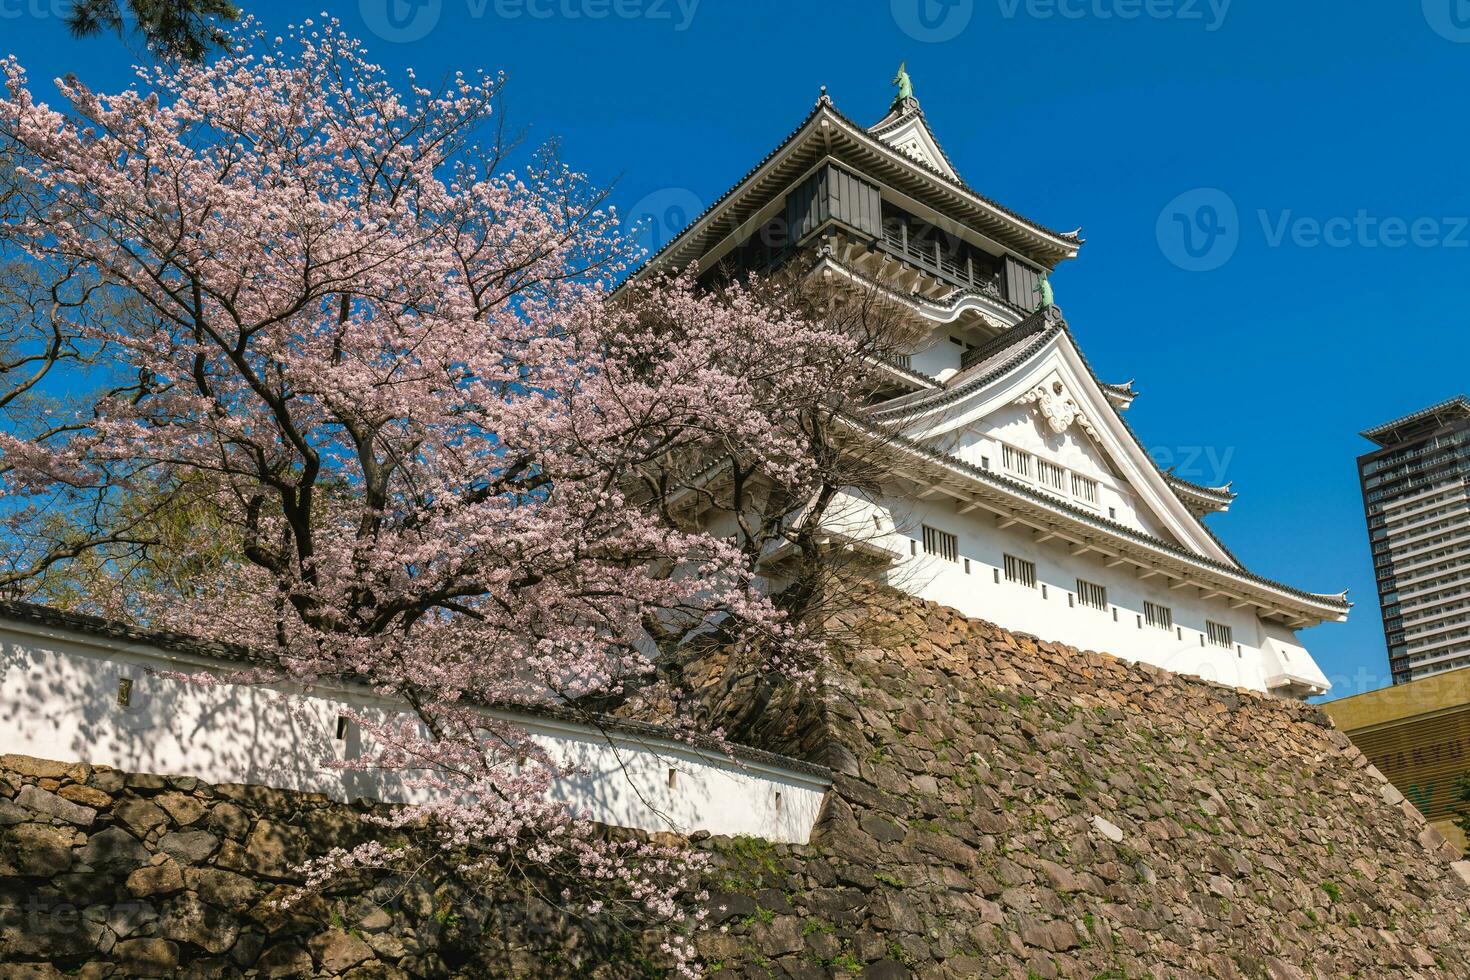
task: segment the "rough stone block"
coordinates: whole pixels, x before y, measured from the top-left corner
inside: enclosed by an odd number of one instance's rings
[[[144,897],[170,894],[184,889],[184,879],[178,863],[171,858],[165,858],[161,863],[149,865],[135,870],[128,875],[126,885],[129,892],[136,897]]]
[[[32,785],[27,785],[20,790],[15,801],[19,805],[47,816],[52,817],[83,827],[90,826],[95,819],[97,811],[91,807],[78,804]]]
[[[0,840],[0,874],[31,876],[49,878],[63,873],[71,867],[73,858],[72,846],[73,832],[67,828],[28,823],[11,827]]]
[[[154,800],[169,816],[178,827],[187,827],[200,819],[207,811],[205,804],[191,795],[177,791],[170,791],[159,794]]]
[[[145,799],[130,798],[119,802],[114,808],[114,814],[117,820],[140,838],[146,837],[153,829],[167,825],[168,818],[165,812],[153,803]]]
[[[218,868],[188,868],[184,873],[187,887],[196,892],[203,901],[230,911],[240,912],[249,907],[259,894],[260,887],[248,877]]]
[[[57,795],[72,802],[96,809],[106,808],[112,805],[112,797],[100,790],[84,784],[73,783],[63,786],[57,791]]]
[[[200,830],[170,832],[160,838],[157,845],[159,849],[171,855],[183,864],[202,864],[212,855],[219,845],[219,839],[209,832]]]
[[[1117,825],[1102,817],[1096,815],[1091,818],[1092,825],[1102,836],[1115,843],[1121,842],[1124,838],[1124,832]]]
[[[77,856],[80,862],[98,871],[126,874],[135,868],[147,864],[150,857],[148,850],[133,836],[120,827],[111,827],[91,835],[87,842],[78,852]]]
[[[167,938],[196,945],[211,953],[223,953],[233,945],[239,933],[239,925],[232,915],[201,902],[197,896],[185,894],[170,902],[159,922],[159,932]]]
[[[118,942],[113,949],[113,955],[122,966],[138,975],[146,976],[165,975],[174,970],[179,964],[179,947],[174,943],[160,938],[136,938]]]
[[[331,929],[312,938],[308,946],[314,959],[322,969],[334,973],[340,973],[373,957],[373,950],[363,940],[341,929]]]

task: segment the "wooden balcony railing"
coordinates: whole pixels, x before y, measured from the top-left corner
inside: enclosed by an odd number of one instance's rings
[[[885,223],[879,246],[894,256],[954,285],[1002,296],[999,271],[977,267],[971,255],[960,256],[945,250],[940,239],[917,239],[909,236],[907,224]]]

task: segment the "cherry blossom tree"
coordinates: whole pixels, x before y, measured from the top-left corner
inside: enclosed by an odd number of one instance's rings
[[[8,419],[0,438],[9,548],[4,580],[16,589],[87,553],[103,555],[92,606],[149,625],[252,646],[294,682],[351,678],[406,707],[400,723],[361,718],[378,749],[350,764],[402,770],[436,791],[436,802],[403,810],[395,826],[425,828],[419,847],[490,878],[526,864],[591,880],[627,909],[682,922],[689,855],[650,843],[610,844],[547,792],[566,772],[513,724],[492,721],[482,706],[574,710],[620,697],[654,677],[659,659],[695,643],[730,644],[762,670],[805,676],[818,652],[799,620],[811,590],[771,589],[760,562],[782,546],[814,555],[821,512],[844,473],[832,423],[864,396],[874,339],[759,286],[699,291],[687,277],[613,287],[634,260],[601,193],[545,152],[510,170],[497,145],[479,145],[504,83],[497,75],[456,75],[440,86],[396,85],[336,23],[306,24],[287,39],[262,37],[247,23],[213,64],[143,71],[135,87],[108,96],[62,79],[58,109],[39,100],[16,61],[5,61],[0,136],[17,175],[2,234],[51,302],[33,306],[32,340],[15,345],[51,365],[42,343],[87,356],[110,381],[82,410]],[[192,527],[213,549],[186,577],[130,574],[162,550],[186,548]],[[405,852],[375,843],[314,868],[314,879],[352,865],[402,867]]]

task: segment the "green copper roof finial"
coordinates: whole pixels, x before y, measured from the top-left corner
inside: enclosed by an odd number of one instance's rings
[[[1049,308],[1054,306],[1054,298],[1053,289],[1048,279],[1044,275],[1038,279],[1034,291],[1039,293],[1039,303],[1037,309]]]
[[[898,86],[898,94],[895,103],[914,98],[911,80],[906,70],[906,62],[901,62],[898,72],[891,84]]]

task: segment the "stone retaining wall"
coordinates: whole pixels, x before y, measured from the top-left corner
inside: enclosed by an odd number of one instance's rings
[[[440,975],[446,930],[434,919],[434,896],[419,889],[387,912],[363,897],[314,899],[287,915],[273,903],[291,891],[295,863],[360,836],[359,811],[319,796],[238,785],[209,786],[189,777],[169,778],[11,756],[0,759],[0,964],[0,976],[37,977],[85,976],[238,976],[242,970],[264,977],[343,974],[354,977]],[[385,962],[402,964],[402,970],[384,971]]]
[[[707,958],[745,975],[908,977],[1470,977],[1470,867],[1317,708],[1170,674],[1159,669],[1016,635],[935,605],[889,596],[846,619],[853,639],[837,657],[816,726],[810,701],[766,699],[757,677],[731,677],[722,663],[691,665],[686,672],[719,705],[763,704],[737,731],[781,751],[804,750],[839,774],[811,847],[766,849],[753,860],[733,847],[723,931],[704,937]]]
[[[839,774],[810,845],[773,845],[751,839],[695,838],[717,857],[709,879],[714,926],[697,938],[709,969],[725,976],[828,977],[1456,977],[1470,976],[1470,869],[1317,710],[1009,634],[939,607],[890,598],[848,618],[852,641],[839,651],[820,696],[772,690],[715,658],[687,665],[684,674],[742,737],[831,766]],[[293,863],[364,833],[359,810],[318,797],[7,757],[0,759],[0,964],[0,976],[657,976],[659,940],[585,928],[524,894],[471,899],[436,881],[347,884],[284,915],[271,901],[290,889]]]

